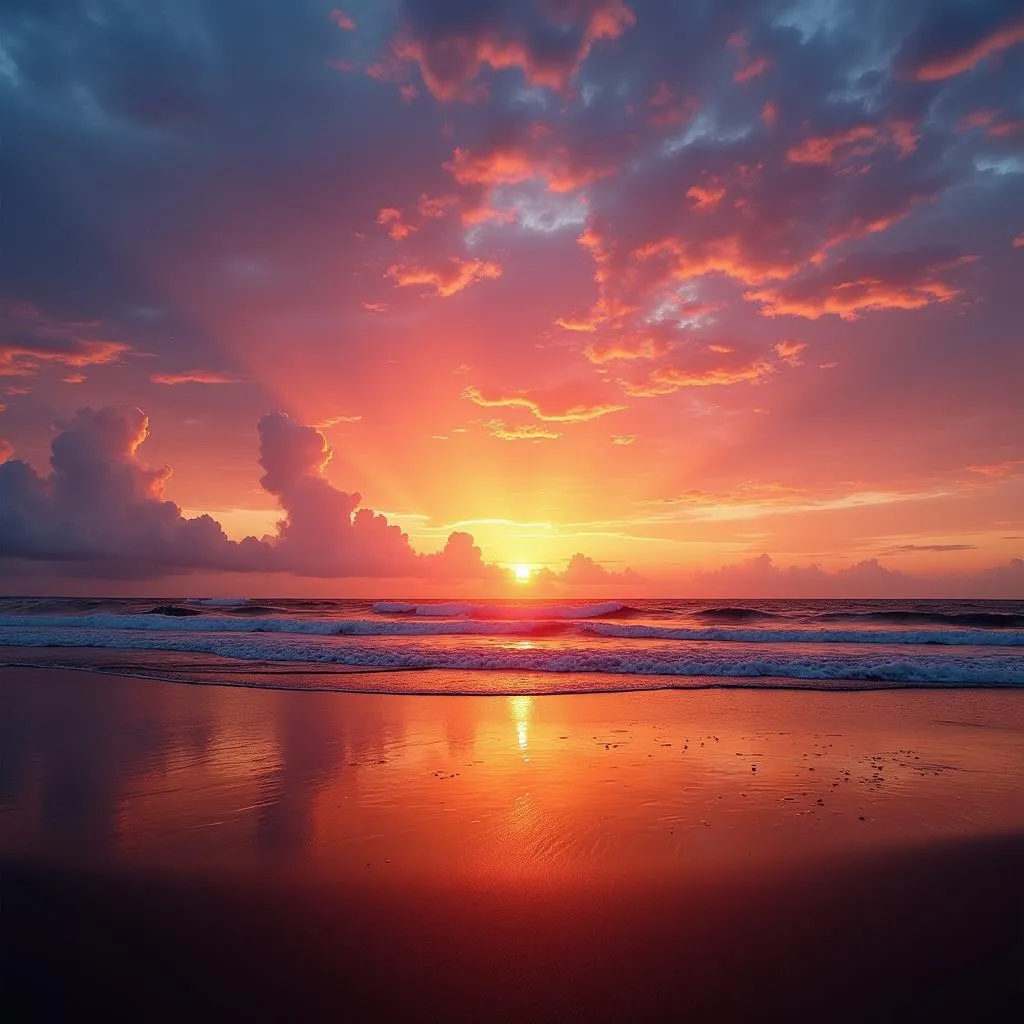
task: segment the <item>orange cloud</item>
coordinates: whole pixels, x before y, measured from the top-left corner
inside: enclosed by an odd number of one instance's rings
[[[520,408],[528,410],[536,419],[548,422],[582,422],[596,419],[627,408],[620,404],[594,400],[593,396],[569,386],[543,391],[502,391],[482,389],[475,386],[469,386],[462,392],[461,396],[484,408]]]
[[[394,280],[398,286],[427,285],[433,287],[437,296],[448,297],[457,293],[477,281],[500,278],[503,268],[498,264],[490,261],[472,260],[464,261],[457,257],[452,257],[447,265],[437,270],[415,265],[392,265],[386,270],[386,275]]]
[[[389,304],[384,302],[368,302],[364,301],[362,304],[363,309],[370,313],[379,314],[388,312],[390,308]]]
[[[1024,42],[1024,20],[1018,20],[996,29],[973,44],[952,53],[927,60],[918,66],[913,77],[917,80],[926,82],[943,80],[957,76],[972,69],[983,60],[994,54]]]
[[[444,165],[460,184],[477,184],[491,186],[516,184],[536,179],[544,181],[549,191],[560,193],[571,192],[613,172],[613,166],[578,165],[571,157],[566,147],[559,147],[543,152],[533,152],[534,147],[519,143],[496,147],[486,152],[474,153],[467,149],[456,147],[451,161]],[[542,134],[534,137],[544,139]]]
[[[802,365],[802,359],[800,359],[800,353],[806,349],[807,344],[804,342],[789,340],[785,340],[774,345],[774,350],[781,360],[785,361],[792,366],[798,366]]]
[[[29,303],[13,303],[0,313],[0,377],[32,376],[43,366],[56,365],[77,369],[117,362],[124,353],[131,351],[131,346],[117,341],[92,337],[103,326],[97,321],[82,322],[62,321],[46,316]]]
[[[801,268],[800,263],[781,260],[777,256],[759,260],[746,253],[738,235],[730,235],[710,240],[702,245],[692,244],[681,238],[671,237],[642,246],[633,252],[633,256],[639,261],[660,260],[666,263],[669,279],[682,281],[717,272],[749,284],[755,284],[789,277]]]
[[[482,423],[492,436],[498,439],[508,441],[523,440],[542,441],[559,439],[562,435],[543,426],[535,424],[515,425],[509,425],[500,420],[492,420]]]
[[[683,388],[729,386],[742,383],[757,383],[765,380],[775,371],[775,367],[765,359],[754,359],[732,365],[713,366],[702,368],[680,364],[669,364],[655,367],[640,380],[626,383],[626,390],[630,395],[638,397],[655,397],[673,393]]]
[[[652,359],[662,356],[671,348],[671,343],[660,336],[641,334],[610,338],[592,344],[584,350],[584,354],[592,363],[599,364],[619,360]]]
[[[720,186],[711,184],[703,186],[690,186],[685,195],[692,200],[694,209],[701,211],[710,211],[716,208],[718,204],[725,195],[727,190]]]
[[[736,71],[733,76],[734,82],[741,84],[745,83],[761,75],[772,66],[772,61],[764,55],[753,60],[744,67]]]
[[[761,314],[767,316],[793,315],[815,320],[826,314],[834,314],[845,320],[851,320],[868,311],[918,309],[936,303],[947,303],[960,295],[961,291],[942,278],[945,271],[977,259],[975,255],[927,262],[919,254],[912,253],[874,259],[848,257],[827,272],[803,281],[746,292],[744,298],[762,303]]]
[[[247,378],[231,373],[220,371],[199,369],[177,373],[163,374],[154,374],[149,377],[151,382],[170,386],[190,383],[205,384],[234,384],[247,382]]]
[[[1024,232],[1023,232],[1014,238],[1013,247],[1018,248],[1024,247]]]
[[[387,234],[395,241],[403,240],[418,229],[404,220],[402,212],[395,208],[384,208],[379,211],[376,223],[385,227]]]
[[[901,158],[915,151],[919,137],[910,121],[896,120],[882,125],[861,124],[830,135],[812,136],[793,146],[787,152],[787,160],[791,163],[829,166],[844,163],[856,158],[870,156],[884,145],[891,145],[897,149]]]
[[[610,439],[613,445],[618,446],[628,446],[633,444],[637,439],[637,435],[633,434],[629,434],[625,435],[611,435]]]
[[[445,195],[437,197],[429,197],[425,194],[421,194],[417,204],[417,210],[424,219],[441,219],[449,207],[459,204],[458,196],[453,195]]]
[[[779,114],[778,104],[771,100],[767,100],[762,108],[761,117],[764,123],[770,127],[776,126]]]
[[[425,84],[435,97],[443,102],[473,98],[472,85],[485,65],[495,69],[519,68],[530,85],[562,90],[576,73],[596,42],[618,38],[636,22],[635,13],[621,0],[604,0],[588,14],[574,50],[555,57],[549,52],[537,52],[526,39],[510,37],[507,24],[497,20],[489,24],[485,18],[478,24],[461,31],[457,29],[435,38],[419,38],[408,32],[393,44],[394,53],[399,59],[418,63]],[[580,5],[552,5],[556,30],[571,22]],[[558,17],[560,7],[566,16]]]

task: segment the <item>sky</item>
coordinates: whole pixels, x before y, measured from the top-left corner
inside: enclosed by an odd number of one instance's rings
[[[0,591],[7,593],[457,594],[615,591],[643,595],[1024,597],[1024,8],[1018,0],[368,0],[251,3],[240,0],[7,0],[0,18]],[[530,566],[530,583],[515,582],[513,566]]]

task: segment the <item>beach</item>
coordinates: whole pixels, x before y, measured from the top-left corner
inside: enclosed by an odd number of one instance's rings
[[[1019,999],[1024,950],[1024,692],[1018,689],[928,689],[855,692],[725,689],[457,697],[268,689],[258,685],[195,685],[108,674],[79,651],[85,671],[26,666],[0,669],[0,702],[5,990],[13,1020],[116,1009],[153,1019],[220,1013],[260,1020],[317,1015],[356,1019],[619,1020],[687,1015],[697,1019],[910,1017],[950,1010],[993,1019]],[[347,687],[373,690],[387,673],[345,676]],[[451,682],[428,673],[415,673],[419,688],[450,688]],[[518,677],[489,684],[499,690],[525,685]],[[37,663],[69,653],[35,650]]]

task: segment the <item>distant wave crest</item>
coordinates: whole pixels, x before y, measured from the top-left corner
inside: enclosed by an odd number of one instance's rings
[[[546,619],[567,620],[595,618],[609,618],[631,614],[635,610],[617,600],[584,605],[547,605],[525,604],[521,605],[479,604],[465,602],[417,603],[379,601],[372,605],[374,613],[459,618],[483,618],[500,620],[517,619],[542,620]]]

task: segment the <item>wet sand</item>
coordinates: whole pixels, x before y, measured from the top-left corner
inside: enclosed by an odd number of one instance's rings
[[[0,669],[0,835],[5,1019],[59,1019],[88,1012],[169,1019],[198,1014],[254,1019],[623,1020],[654,1019],[907,1019],[959,1013],[972,1020],[1004,1018],[1024,992],[1024,691],[913,691],[858,693],[711,691],[532,697],[442,698],[294,692],[171,684],[52,669]]]

